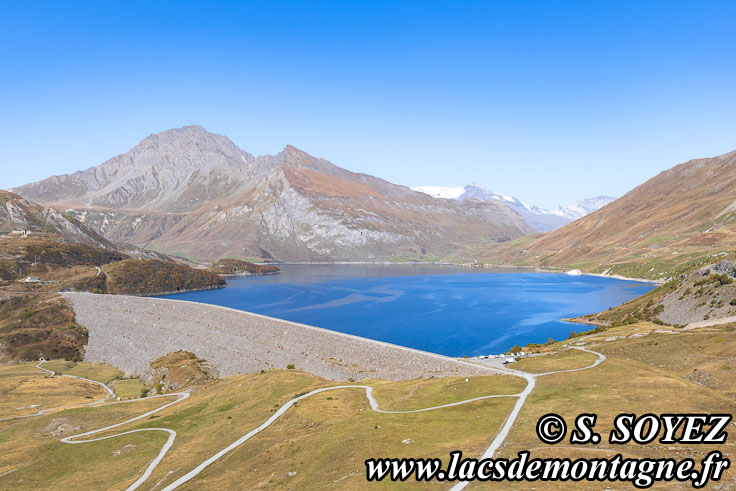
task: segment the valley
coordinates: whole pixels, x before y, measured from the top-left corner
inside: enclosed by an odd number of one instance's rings
[[[313,491],[333,490],[736,491],[736,119],[736,2],[385,1],[71,2],[5,2],[1,17],[0,140],[0,491],[194,490]]]
[[[11,193],[2,194],[0,252],[0,354],[7,362],[0,371],[0,390],[14,402],[0,406],[0,487],[35,488],[44,483],[90,489],[121,483],[121,487],[187,488],[252,486],[282,488],[328,486],[359,490],[365,483],[365,459],[383,457],[447,458],[450,451],[460,449],[467,456],[512,458],[527,449],[537,458],[608,456],[702,459],[711,449],[730,457],[732,443],[716,446],[634,444],[541,445],[533,427],[542,414],[554,412],[570,420],[582,412],[596,412],[604,434],[618,412],[667,412],[676,406],[684,412],[733,413],[736,382],[733,373],[736,263],[730,216],[734,154],[688,162],[663,173],[616,200],[603,197],[579,204],[578,219],[564,225],[565,212],[547,212],[471,184],[457,197],[436,197],[340,168],[289,146],[276,156],[254,157],[201,127],[187,127],[151,136],[129,152],[92,169],[18,188],[41,205]],[[563,283],[568,282],[575,295],[589,300],[584,284],[601,290],[609,308],[560,321],[562,340],[518,337],[543,319],[531,304],[519,309],[526,317],[495,339],[481,338],[482,352],[505,351],[513,338],[518,343],[505,358],[456,357],[379,341],[381,321],[370,322],[370,305],[397,302],[415,287],[421,295],[406,298],[416,309],[421,297],[453,312],[451,298],[467,298],[476,279],[487,289],[493,264],[530,270],[513,274],[517,295],[532,303],[534,289],[556,292],[556,303],[565,303]],[[308,291],[314,299],[292,309],[314,312],[302,323],[201,303],[143,297],[210,289],[275,273],[272,298],[252,287],[222,289],[259,299],[250,310],[283,308]],[[363,315],[371,330],[353,335],[312,326],[335,305]],[[368,268],[421,268],[428,276],[396,283],[372,279]],[[585,273],[655,280],[659,287],[623,282],[629,294],[639,287],[648,294],[620,297],[604,286],[614,279],[580,275]],[[317,287],[342,267],[362,269],[360,285],[336,281],[334,297]],[[427,263],[457,263],[468,269],[443,287]],[[492,317],[514,306],[501,287],[481,304],[495,305]],[[393,321],[428,338],[437,337],[430,322]],[[451,317],[457,323],[475,308],[472,299]],[[555,482],[550,489],[587,489],[583,483]],[[736,486],[734,474],[728,469],[716,488]],[[461,489],[467,484],[432,482],[429,487]],[[502,482],[501,489],[531,489],[534,485]],[[281,261],[326,263],[321,274],[316,265],[274,264]],[[669,483],[668,487],[687,490],[689,483]],[[459,295],[450,288],[454,280],[464,287]],[[54,359],[37,365],[39,356]]]
[[[483,201],[496,200],[505,204],[519,213],[536,232],[550,232],[599,209],[616,199],[608,196],[599,196],[592,198],[583,199],[565,206],[558,206],[553,210],[547,210],[525,203],[514,197],[492,191],[478,183],[472,183],[463,187],[425,186],[414,187],[413,190],[422,192],[436,198],[449,199],[460,201],[471,199]]]

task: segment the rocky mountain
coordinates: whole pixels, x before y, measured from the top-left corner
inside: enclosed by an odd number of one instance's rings
[[[469,199],[488,201],[494,200],[503,202],[520,214],[536,232],[547,232],[563,226],[604,206],[616,198],[602,196],[581,200],[566,206],[559,206],[553,211],[546,210],[523,202],[512,196],[496,193],[477,183],[472,183],[464,187],[423,186],[412,188],[413,190],[425,193],[436,198],[451,199],[462,201]]]
[[[128,152],[97,166],[69,175],[58,176],[14,189],[20,196],[60,207],[109,239],[202,260],[212,260],[228,256],[300,261],[436,259],[463,256],[468,250],[506,241],[534,231],[518,213],[499,201],[443,201],[369,175],[353,173],[290,146],[275,155],[255,157],[243,151],[224,136],[213,134],[196,125],[150,135]]]
[[[23,233],[27,235],[42,234],[51,234],[67,242],[94,246],[110,250],[115,248],[110,242],[85,226],[68,214],[62,213],[51,207],[45,207],[27,200],[13,193],[0,190],[0,234],[16,234]]]
[[[505,262],[576,268],[584,271],[617,273],[622,275],[658,279],[669,278],[702,266],[730,254],[736,244],[736,151],[717,157],[693,160],[676,166],[663,172],[604,207],[559,229],[540,236],[488,249],[483,257],[490,262]]]

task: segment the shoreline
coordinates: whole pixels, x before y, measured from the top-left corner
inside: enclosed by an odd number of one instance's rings
[[[111,294],[103,293],[103,295],[129,296],[144,297],[154,297],[162,295],[171,295],[181,293],[185,293],[192,292],[213,290],[222,289],[227,287],[227,284],[215,286],[192,289],[179,290],[157,293],[126,294]],[[88,292],[69,292],[72,293],[90,293]],[[58,292],[61,293],[66,293],[64,292]]]
[[[592,276],[617,279],[629,281],[634,281],[646,283],[659,285],[660,286],[665,284],[667,282],[664,280],[654,280],[638,278],[633,278],[615,274],[613,275],[609,274],[597,273],[582,273],[582,275]]]
[[[666,284],[666,280],[656,280],[623,276],[624,275],[598,273],[582,272],[578,275],[568,275],[569,270],[544,268],[537,266],[530,266],[486,263],[458,263],[441,261],[435,262],[401,261],[402,262],[382,261],[282,261],[284,262],[262,263],[258,264],[285,265],[416,265],[451,266],[472,269],[490,269],[494,268],[505,269],[516,269],[536,272],[541,273],[564,274],[570,276],[589,276],[639,282],[660,285]]]
[[[221,273],[215,273],[219,276],[224,279],[231,278],[237,278],[255,276],[261,276],[278,275],[282,271],[274,271],[276,272],[258,273],[250,273],[246,272],[236,273],[227,273],[229,274]]]

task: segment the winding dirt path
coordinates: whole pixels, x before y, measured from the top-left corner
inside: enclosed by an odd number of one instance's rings
[[[60,374],[60,376],[77,379],[92,383],[102,387],[108,394],[102,399],[101,399],[87,403],[79,404],[73,404],[40,410],[36,413],[32,414],[15,416],[0,418],[0,421],[27,418],[45,415],[57,411],[72,407],[89,406],[97,405],[115,397],[115,393],[110,387],[103,383],[79,376]],[[57,376],[56,372],[42,367],[41,365],[47,361],[42,358],[35,367],[53,376]]]
[[[209,466],[265,429],[273,423],[298,401],[329,390],[356,388],[363,388],[372,410],[384,413],[399,414],[433,410],[470,403],[474,401],[498,397],[519,397],[513,409],[506,419],[503,426],[481,458],[484,459],[492,457],[496,451],[506,439],[517,417],[534,387],[538,377],[559,373],[573,372],[593,368],[606,360],[605,355],[575,346],[576,349],[597,355],[596,361],[589,366],[585,367],[534,374],[509,369],[503,370],[491,367],[485,367],[495,372],[504,372],[508,375],[514,375],[524,378],[528,382],[526,387],[521,393],[512,395],[490,395],[448,404],[415,410],[399,411],[391,411],[381,410],[372,393],[373,389],[369,386],[357,385],[345,385],[318,389],[291,400],[286,403],[264,423],[206,460],[194,469],[167,486],[162,491],[170,491],[175,489],[191,480]],[[452,487],[452,491],[463,489],[470,482],[461,482]]]
[[[595,362],[591,366],[534,374],[511,369],[503,369],[473,364],[493,372],[524,378],[528,383],[523,391],[517,394],[483,396],[447,404],[418,409],[401,411],[381,409],[373,394],[373,388],[366,385],[344,385],[321,388],[287,401],[275,413],[259,426],[210,457],[193,469],[165,487],[163,491],[171,491],[192,480],[208,467],[270,426],[299,401],[327,391],[349,389],[363,389],[370,406],[371,410],[381,413],[394,414],[404,414],[436,410],[493,398],[516,397],[517,401],[490,445],[479,459],[490,459],[506,439],[527,399],[535,387],[536,378],[553,374],[586,370],[597,366],[606,360],[606,355],[579,347],[568,348],[575,349],[597,355]],[[172,406],[188,398],[190,394],[186,392],[173,393],[125,401],[119,401],[102,404],[116,395],[106,384],[81,377],[70,375],[62,375],[87,381],[102,386],[109,394],[103,399],[85,404],[84,406],[104,407],[113,404],[127,403],[164,397],[176,397],[176,399],[148,412],[119,423],[63,438],[59,441],[69,444],[82,444],[114,438],[139,432],[152,431],[160,431],[168,434],[167,440],[157,455],[150,463],[142,475],[126,489],[133,491],[144,483],[161,462],[174,443],[177,433],[173,430],[165,428],[145,428],[132,430],[97,438],[79,440],[79,438],[86,437],[108,431],[145,418]],[[32,415],[18,416],[9,419],[39,416],[71,406],[64,406],[58,408],[46,409]],[[470,482],[459,482],[450,489],[454,491],[460,490],[467,486]],[[35,367],[53,374],[54,372],[41,367],[43,360]],[[458,360],[458,363],[467,364],[471,363]]]
[[[503,444],[526,401],[535,386],[537,378],[553,374],[579,371],[594,368],[606,360],[606,356],[601,353],[596,352],[580,347],[571,347],[570,349],[575,349],[597,355],[597,358],[594,363],[586,367],[554,371],[537,374],[532,374],[511,369],[505,369],[510,374],[520,376],[525,378],[528,382],[527,387],[519,394],[519,398],[512,411],[507,418],[501,430],[496,436],[491,444],[482,455],[479,460],[488,459],[492,458],[499,447]],[[452,487],[450,491],[458,491],[466,487],[470,483],[466,481],[461,481]]]
[[[104,432],[150,416],[184,400],[191,395],[187,392],[179,392],[149,397],[145,399],[139,399],[127,401],[121,401],[104,405],[118,404],[164,397],[176,397],[175,400],[145,413],[122,422],[97,429],[63,438],[59,441],[69,444],[80,444],[87,443],[109,439],[140,432],[155,431],[159,431],[168,433],[168,438],[156,457],[148,466],[142,475],[132,484],[126,489],[129,491],[135,490],[147,480],[172,446],[177,435],[176,431],[165,428],[147,428],[137,429],[102,437],[83,440],[77,440],[78,438],[92,435]]]

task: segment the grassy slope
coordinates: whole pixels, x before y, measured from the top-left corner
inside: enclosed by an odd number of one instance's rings
[[[621,453],[626,457],[647,457],[693,458],[698,462],[710,450],[716,449],[729,453],[729,447],[722,445],[662,445],[657,442],[644,446],[633,444],[610,446],[607,442],[615,416],[620,413],[646,414],[687,413],[734,413],[736,392],[736,376],[725,368],[732,363],[736,340],[735,328],[702,329],[674,334],[655,334],[650,326],[634,325],[614,329],[587,339],[589,345],[607,355],[608,360],[594,369],[541,377],[507,442],[500,451],[503,456],[510,457],[522,450],[529,450],[537,457],[599,457]],[[596,430],[604,440],[598,445],[569,445],[569,439],[555,446],[542,445],[535,433],[535,423],[542,415],[552,412],[560,415],[571,425],[578,414],[592,412],[598,415]],[[570,356],[583,357],[584,353],[569,355],[566,350],[555,356],[530,359],[511,366],[536,371],[568,368]],[[579,485],[546,483],[545,489],[586,489],[587,483]],[[691,375],[696,366],[712,375],[707,385]],[[653,333],[639,338],[606,340],[619,335],[626,335],[636,330]],[[736,471],[728,469],[723,480],[727,490],[736,484]],[[536,486],[503,483],[501,489],[529,489]],[[693,489],[689,486],[669,483],[665,486],[672,489]],[[551,352],[565,348],[561,342],[547,348]]]
[[[694,457],[697,461],[712,447],[685,445],[610,446],[605,442],[617,413],[733,412],[736,389],[736,370],[731,369],[736,348],[736,326],[725,326],[664,334],[653,332],[661,326],[634,323],[571,342],[584,342],[609,356],[606,362],[593,369],[539,377],[536,386],[500,453],[508,458],[523,450],[531,450],[534,457],[570,457],[611,455],[620,452],[627,456]],[[515,400],[497,399],[429,412],[410,414],[378,414],[369,410],[362,390],[351,389],[325,393],[303,401],[273,425],[203,473],[187,488],[216,487],[246,487],[311,488],[338,484],[342,490],[364,488],[364,459],[372,457],[446,457],[451,450],[459,449],[469,456],[477,456],[488,444]],[[157,452],[165,437],[154,433],[130,436],[87,445],[64,446],[49,434],[62,422],[78,429],[92,428],[163,402],[144,401],[98,409],[76,409],[19,423],[0,431],[0,471],[18,469],[0,478],[0,486],[14,487],[20,482],[86,488],[105,487],[111,482],[130,483]],[[258,375],[232,377],[196,387],[191,397],[157,417],[126,429],[149,426],[172,428],[180,434],[165,463],[148,482],[170,481],[258,425],[282,404],[294,396],[332,383],[294,370],[277,370]],[[413,409],[491,393],[514,393],[524,382],[512,377],[490,377],[433,379],[398,382],[370,381],[380,405],[392,409]],[[605,439],[598,445],[572,446],[565,442],[551,447],[540,443],[533,429],[539,416],[554,411],[572,423],[577,414],[594,411],[599,417],[596,429]],[[537,373],[586,366],[595,358],[591,354],[563,349],[566,343],[556,343],[541,349],[557,355],[526,359],[512,367]],[[495,483],[494,489],[538,489],[539,483]],[[546,484],[545,489],[586,489],[587,484]],[[726,471],[724,485],[734,485],[734,470]],[[20,371],[27,371],[27,365],[13,365]],[[420,487],[448,488],[434,483]],[[418,483],[407,483],[405,487],[419,487]],[[636,332],[640,337],[626,338]]]
[[[37,369],[31,364],[0,365],[0,417],[34,414],[40,410],[67,405],[88,403],[93,400],[101,399],[106,393],[101,387],[87,382],[58,377],[52,378]],[[4,424],[0,422],[0,430]]]
[[[197,486],[237,487],[258,482],[302,487],[316,483],[327,484],[342,477],[341,487],[358,488],[362,485],[363,460],[369,455],[421,456],[441,456],[457,447],[478,454],[498,428],[513,404],[514,399],[499,399],[474,403],[458,408],[405,415],[378,414],[370,411],[362,389],[347,389],[320,395],[301,402],[279,422],[204,473]],[[0,487],[56,485],[84,489],[107,487],[112,481],[124,485],[131,482],[157,452],[166,436],[155,433],[138,434],[85,445],[63,445],[51,434],[62,424],[81,432],[145,410],[165,401],[143,400],[136,402],[99,408],[73,409],[20,422],[0,431]],[[278,407],[294,396],[332,383],[299,371],[279,370],[257,375],[231,377],[198,388],[189,399],[165,411],[158,417],[131,425],[129,429],[148,426],[171,428],[179,433],[174,447],[149,482],[154,483],[163,478],[169,482],[263,422]],[[516,390],[521,383],[513,377],[489,376],[470,381],[442,379],[424,381],[417,391],[417,381],[399,382],[376,382],[378,402],[385,406],[418,408],[434,404],[436,395],[446,391],[445,401]],[[18,370],[28,370],[28,365],[12,365]],[[66,385],[69,381],[56,377],[57,384]],[[43,393],[35,393],[33,400],[42,399]],[[414,443],[401,443],[409,437]],[[296,476],[288,477],[288,472],[297,472]],[[456,391],[451,387],[465,384]]]
[[[87,343],[87,330],[74,322],[74,313],[65,300],[52,293],[31,294],[0,296],[0,359],[4,356],[10,359],[37,359],[41,356],[52,358],[66,357],[72,359],[82,358],[81,348]]]

